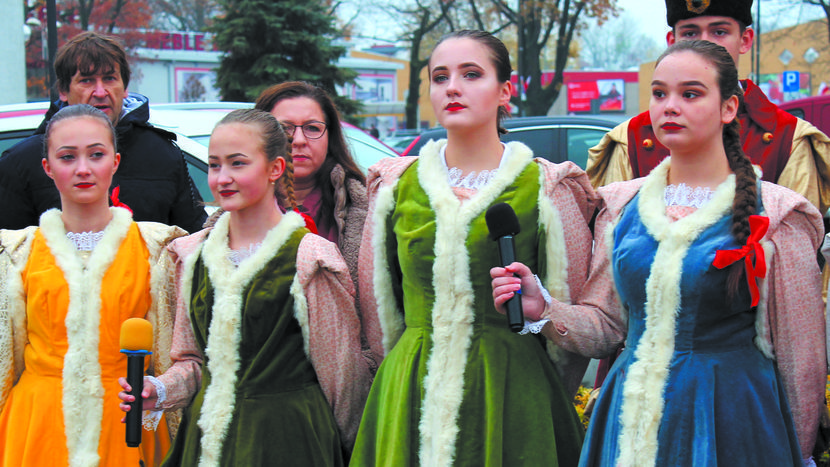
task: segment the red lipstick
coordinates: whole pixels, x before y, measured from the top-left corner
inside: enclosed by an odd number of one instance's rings
[[[219,191],[220,196],[224,197],[228,197],[231,196],[237,192],[233,190],[221,190],[223,191]]]
[[[85,189],[93,187],[94,185],[93,183],[83,182],[85,183],[81,183],[75,184],[75,187],[83,189]]]
[[[661,125],[662,129],[671,131],[678,130],[682,129],[684,127],[674,122],[668,122]]]
[[[447,105],[445,109],[448,111],[453,112],[461,110],[465,108],[464,106],[456,102],[452,102]]]

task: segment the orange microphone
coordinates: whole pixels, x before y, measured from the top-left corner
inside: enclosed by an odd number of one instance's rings
[[[121,352],[127,355],[128,362],[127,375],[127,382],[131,388],[130,395],[134,396],[135,400],[129,404],[131,408],[126,415],[126,442],[128,447],[138,447],[141,442],[142,397],[144,369],[144,358],[152,353],[150,350],[153,344],[153,328],[150,322],[141,318],[131,318],[124,321],[121,328],[120,339]]]

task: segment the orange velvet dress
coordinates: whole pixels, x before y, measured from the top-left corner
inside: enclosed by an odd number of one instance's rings
[[[145,466],[155,465],[162,458],[170,444],[166,423],[160,423],[157,432],[144,431],[140,448],[128,448],[125,442],[125,430],[117,396],[120,388],[116,380],[127,373],[127,357],[120,352],[119,339],[121,323],[129,318],[145,316],[151,304],[149,252],[136,223],[130,222],[121,226],[123,239],[119,244],[117,239],[109,244],[115,251],[109,254],[98,254],[103,238],[86,262],[73,248],[63,250],[64,264],[59,259],[50,236],[39,229],[34,233],[28,260],[22,270],[22,297],[25,301],[27,339],[23,355],[25,368],[0,409],[0,466],[64,466],[69,465],[138,466],[141,459]],[[71,338],[72,321],[67,315],[74,309],[86,323],[96,313],[100,318],[97,334],[92,327],[80,340]],[[74,265],[84,271],[81,281],[71,279],[66,267],[67,259],[78,261]],[[70,365],[70,352],[81,356],[87,363]],[[86,272],[96,267],[96,260],[100,289]],[[64,391],[64,386],[70,384],[75,388],[76,380],[86,390]],[[90,291],[100,290],[100,304],[96,299]],[[98,461],[94,463],[96,432]],[[88,292],[79,293],[79,285]]]

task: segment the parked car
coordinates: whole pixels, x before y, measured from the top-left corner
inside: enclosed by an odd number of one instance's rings
[[[779,107],[795,116],[805,120],[811,123],[824,133],[830,136],[830,94],[826,94],[798,99],[782,103]]]
[[[547,116],[543,117],[525,117],[505,119],[502,124],[509,132],[501,137],[503,142],[520,141],[532,149],[535,156],[544,158],[556,163],[571,161],[584,169],[588,158],[588,149],[596,145],[605,134],[624,120],[622,116]],[[441,127],[423,131],[419,136],[402,155],[416,155],[427,141],[446,138],[446,130]]]
[[[254,104],[239,102],[198,102],[194,103],[181,103],[151,104],[151,115],[150,120],[154,125],[186,136],[208,147],[210,134],[218,121],[226,114],[232,110],[242,108],[252,108]],[[364,171],[384,157],[397,157],[398,153],[377,139],[357,127],[342,121],[343,132],[350,150],[356,162]]]
[[[214,200],[207,184],[207,149],[210,135],[216,123],[231,110],[252,107],[251,103],[219,102],[199,103],[150,104],[150,122],[157,127],[176,133],[177,143],[182,150],[188,166],[188,171],[204,201],[209,202]],[[0,153],[32,134],[42,121],[44,114],[49,107],[48,101],[24,104],[0,105]],[[357,163],[364,171],[384,157],[397,157],[398,153],[353,125],[343,123],[344,134]]]
[[[398,129],[388,136],[381,139],[381,141],[399,153],[405,152],[409,147],[418,137],[423,130],[419,129]]]

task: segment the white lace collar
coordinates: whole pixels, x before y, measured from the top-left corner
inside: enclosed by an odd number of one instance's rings
[[[89,231],[77,233],[73,232],[67,232],[66,235],[77,251],[92,251],[104,235],[104,230],[96,232]]]
[[[510,147],[501,142],[504,149],[502,157],[498,168],[491,170],[486,170],[479,172],[474,171],[464,175],[460,169],[454,167],[450,168],[447,163],[445,154],[446,144],[439,149],[439,154],[443,167],[447,172],[449,184],[452,187],[468,188],[477,190],[487,185],[496,175],[499,169],[503,166],[510,156],[511,152]]]
[[[258,242],[249,245],[245,247],[238,249],[233,249],[229,250],[228,259],[237,267],[244,260],[254,255],[262,245],[262,242]]]
[[[679,185],[667,185],[664,190],[664,197],[666,206],[683,206],[700,208],[711,200],[715,192],[708,187],[691,187],[681,182]]]

